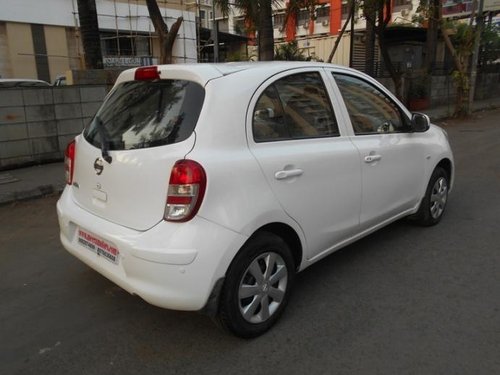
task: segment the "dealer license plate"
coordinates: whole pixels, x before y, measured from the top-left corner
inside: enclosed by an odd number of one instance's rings
[[[95,235],[82,229],[78,229],[78,243],[84,247],[90,250],[114,264],[118,264],[119,256],[119,252],[117,248],[113,245],[107,241],[103,240]]]

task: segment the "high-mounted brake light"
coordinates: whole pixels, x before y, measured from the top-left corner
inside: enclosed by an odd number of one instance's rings
[[[172,169],[169,182],[167,199],[164,217],[165,221],[180,222],[184,222],[188,221],[194,217],[198,211],[203,199],[206,187],[206,175],[202,166],[197,162],[190,160],[180,160],[175,163]]]
[[[74,166],[75,156],[75,140],[72,140],[67,146],[65,152],[65,163],[64,161],[65,169],[65,178],[67,185],[71,185],[73,181]]]
[[[157,66],[147,66],[145,67],[141,67],[136,69],[134,76],[135,81],[136,80],[151,80],[160,79],[160,73]]]

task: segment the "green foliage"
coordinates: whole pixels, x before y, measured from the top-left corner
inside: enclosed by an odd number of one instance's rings
[[[274,60],[297,61],[306,61],[311,59],[304,55],[303,50],[298,48],[297,40],[287,43],[276,46]]]
[[[446,21],[441,23],[444,31],[444,36],[448,35],[452,45],[452,51],[455,62],[455,69],[452,73],[452,78],[457,90],[456,93],[454,117],[465,117],[468,111],[469,81],[468,67],[474,44],[475,34],[475,28],[467,23],[455,21]]]
[[[485,64],[492,63],[500,58],[500,28],[496,25],[487,25],[484,30],[481,39],[481,45],[480,47],[482,60]]]
[[[458,55],[463,56],[467,58],[471,55],[474,43],[475,32],[473,27],[472,27],[467,23],[460,22],[456,22],[450,25],[454,28],[454,33],[451,39]]]
[[[313,61],[322,62],[322,60],[313,56],[307,56],[304,54],[304,50],[298,47],[297,41],[291,41],[293,42],[286,43],[279,45],[275,48],[275,53],[274,60],[283,61]]]

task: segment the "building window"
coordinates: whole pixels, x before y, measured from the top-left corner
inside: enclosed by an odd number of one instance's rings
[[[297,21],[297,23],[299,26],[309,22],[310,18],[310,14],[308,10],[301,10],[299,13]]]
[[[347,1],[343,1],[341,7],[341,19],[344,20],[348,18],[349,8],[349,3]]]
[[[150,44],[149,37],[145,35],[115,34],[117,33],[101,33],[101,44],[102,54],[105,56],[150,56]]]
[[[412,1],[410,0],[394,0],[394,11],[400,11],[404,9],[412,9]]]
[[[410,3],[408,0],[394,0],[394,6],[402,6],[406,5]]]
[[[274,28],[279,28],[283,27],[285,18],[285,14],[283,13],[278,13],[273,16],[273,24]]]
[[[325,20],[329,20],[330,14],[330,7],[321,7],[316,9],[316,14],[317,22],[321,22]]]
[[[245,24],[244,19],[236,19],[235,17],[234,22],[234,33],[240,35],[245,35],[247,32]]]

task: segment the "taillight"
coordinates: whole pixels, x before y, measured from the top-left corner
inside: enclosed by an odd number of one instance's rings
[[[204,196],[206,185],[206,175],[202,166],[197,162],[190,160],[180,160],[175,163],[172,169],[169,182],[167,200],[165,210],[164,219],[168,221],[177,222],[183,222],[188,221],[195,216],[202,202]]]
[[[136,69],[134,76],[135,81],[136,80],[151,80],[160,79],[160,73],[157,66],[147,66],[145,67],[141,67]]]
[[[67,185],[71,185],[73,181],[74,166],[75,156],[75,140],[72,140],[67,146],[65,152],[65,163],[64,161],[65,169],[65,178]]]

